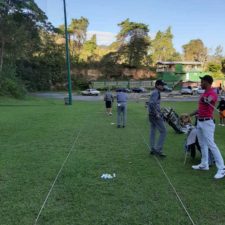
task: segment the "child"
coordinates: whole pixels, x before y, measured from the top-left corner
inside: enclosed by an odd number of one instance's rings
[[[219,109],[220,113],[220,123],[217,125],[225,126],[225,97],[223,96],[221,96],[221,99],[218,106],[217,105],[217,109]]]

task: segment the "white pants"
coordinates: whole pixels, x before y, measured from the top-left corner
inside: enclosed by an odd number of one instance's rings
[[[204,121],[198,121],[197,126],[197,135],[198,139],[201,149],[202,158],[201,159],[201,164],[204,165],[208,166],[208,150],[209,148],[214,157],[217,168],[218,169],[223,169],[224,167],[224,161],[220,152],[220,151],[214,141],[214,137],[215,125],[213,121],[214,120],[208,120]]]

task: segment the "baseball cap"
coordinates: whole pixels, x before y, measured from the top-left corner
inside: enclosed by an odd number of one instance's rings
[[[206,75],[202,77],[198,77],[202,80],[205,80],[206,81],[210,84],[214,83],[213,82],[213,78],[209,75]]]
[[[155,86],[162,85],[163,86],[167,84],[163,81],[161,80],[160,80],[156,80],[155,85]]]

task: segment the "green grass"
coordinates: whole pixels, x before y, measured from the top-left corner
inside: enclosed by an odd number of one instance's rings
[[[149,125],[147,119],[146,110],[143,103],[128,103],[128,123],[125,129],[118,129],[110,123],[116,123],[116,116],[115,109],[112,117],[105,116],[103,102],[76,102],[71,106],[64,106],[62,101],[50,100],[28,99],[23,101],[1,98],[0,103],[0,219],[0,225],[32,225],[61,166],[71,149],[73,149],[49,197],[37,223],[39,225],[179,225],[187,225],[191,223],[176,197],[171,187],[163,174],[154,157],[149,156],[147,147],[143,139],[148,142]],[[164,160],[160,161],[162,165],[196,224],[201,225],[220,225],[225,224],[224,204],[225,200],[225,179],[214,181],[213,176],[216,171],[215,166],[208,171],[192,171],[190,166],[200,160],[199,154],[194,163],[190,158],[184,166],[184,153],[183,148],[185,135],[176,133],[168,126],[168,134],[165,146],[165,153],[169,156]],[[178,113],[185,112],[190,112],[196,108],[197,103],[186,102],[188,103],[163,103],[164,106],[172,106]],[[224,139],[225,127],[217,127],[215,139],[224,157],[225,155]],[[109,181],[100,179],[101,173],[113,173],[117,175],[115,179]],[[80,132],[79,138],[75,140]]]

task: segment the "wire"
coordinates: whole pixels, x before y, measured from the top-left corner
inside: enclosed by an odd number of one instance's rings
[[[50,190],[49,190],[47,195],[43,203],[35,220],[34,225],[36,225],[41,214],[49,197],[51,193],[58,178],[64,166],[73,150],[74,147],[80,135],[81,131],[81,130],[80,128],[79,132],[74,140],[74,141],[70,150],[68,154],[67,155],[67,156],[62,164],[60,169],[57,174],[51,186]]]
[[[184,210],[190,220],[192,224],[192,225],[196,225],[187,209],[181,198],[176,190],[176,189],[172,183],[170,179],[166,173],[162,165],[156,156],[154,156],[155,159],[157,163],[161,169],[168,182],[172,188],[176,196]],[[139,130],[140,135],[142,138],[144,142],[147,146],[150,151],[151,149],[149,145],[146,141],[139,129],[137,127],[138,132]]]

